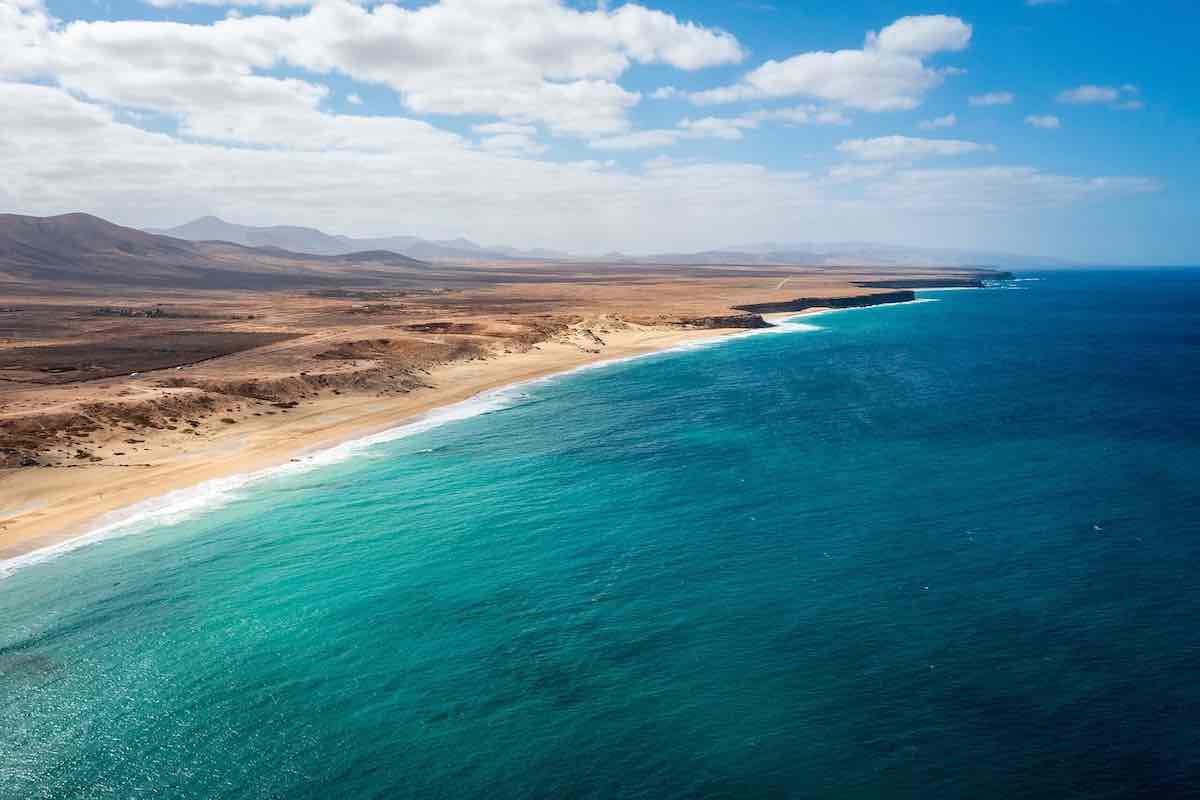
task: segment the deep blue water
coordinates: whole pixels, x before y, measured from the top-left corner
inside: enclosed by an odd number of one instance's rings
[[[374,447],[342,463],[253,485],[233,502],[179,523],[108,540],[0,578],[0,798],[772,798],[1100,798],[1188,796],[1200,779],[1200,271],[1052,273],[1004,289],[927,294],[938,301],[818,316],[816,332],[761,336],[573,375],[526,389],[508,408]]]

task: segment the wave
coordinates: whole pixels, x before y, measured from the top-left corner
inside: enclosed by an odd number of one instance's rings
[[[732,341],[755,336],[822,331],[819,326],[789,320],[774,323],[770,328],[759,328],[684,342],[661,349],[633,355],[600,360],[562,371],[524,381],[506,388],[528,386],[547,383],[575,374],[673,354],[699,350]]]
[[[854,312],[863,312],[888,309],[903,306],[907,306],[919,304],[941,302],[935,298],[924,298],[918,297],[917,299],[895,303],[884,303],[867,306],[855,306],[843,308],[829,308],[816,311],[801,312],[800,316],[791,319],[808,319],[813,317]],[[785,324],[798,324],[802,325],[805,323],[793,323],[789,319]],[[816,326],[807,326],[817,330],[824,330]]]
[[[64,554],[107,539],[143,532],[152,528],[173,525],[236,500],[246,487],[267,479],[300,473],[344,461],[372,447],[428,431],[449,423],[468,419],[537,400],[528,388],[580,373],[641,360],[698,350],[754,336],[815,332],[825,330],[819,326],[797,320],[826,314],[868,310],[938,301],[934,299],[918,299],[910,302],[812,312],[774,323],[769,327],[699,339],[644,353],[596,361],[567,370],[506,385],[439,408],[399,425],[374,434],[346,441],[265,469],[213,479],[193,486],[169,492],[106,514],[83,534],[41,549],[0,561],[0,580],[25,567],[45,562]]]
[[[41,549],[0,561],[0,578],[6,577],[19,569],[49,560],[63,554],[109,538],[131,534],[154,527],[174,525],[205,511],[233,502],[245,487],[265,479],[297,474],[344,461],[373,446],[427,431],[445,424],[478,416],[511,406],[517,398],[511,394],[516,384],[479,394],[467,400],[441,407],[401,425],[374,434],[337,444],[265,469],[212,479],[189,487],[172,491],[103,515],[86,533]]]
[[[598,361],[553,374],[517,382],[483,392],[465,400],[443,406],[397,426],[296,457],[285,463],[260,470],[213,479],[182,489],[175,490],[106,514],[81,535],[31,552],[0,561],[0,580],[20,569],[48,561],[64,554],[107,539],[138,533],[156,527],[173,525],[236,500],[244,488],[266,479],[297,474],[344,461],[372,447],[428,431],[450,423],[465,420],[537,400],[528,390],[532,387],[579,373],[644,359],[697,350],[753,335],[797,333],[819,331],[819,326],[785,320],[771,327],[701,339],[650,352]]]
[[[976,291],[988,290],[996,287],[982,286],[978,287],[970,286],[958,286],[954,287],[935,287],[921,288],[914,290],[919,294],[939,292]]]

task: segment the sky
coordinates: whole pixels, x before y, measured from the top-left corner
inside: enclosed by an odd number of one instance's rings
[[[1167,0],[989,0],[985,2],[730,0],[647,0],[643,3],[494,0],[383,3],[322,0],[0,0],[0,210],[39,216],[81,210],[136,227],[169,227],[209,213],[246,225],[300,224],[349,235],[411,235],[592,253],[690,251],[765,242],[873,242],[1045,255],[1097,264],[1200,264],[1200,72],[1195,43],[1200,4]]]

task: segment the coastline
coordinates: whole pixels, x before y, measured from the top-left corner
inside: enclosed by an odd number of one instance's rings
[[[167,519],[211,503],[215,499],[298,462],[302,468],[322,463],[319,458],[341,448],[371,445],[382,437],[395,438],[489,410],[488,398],[537,381],[620,362],[751,335],[809,329],[781,327],[778,323],[801,315],[793,312],[764,315],[772,326],[758,329],[686,329],[639,326],[612,335],[601,349],[589,352],[564,343],[544,343],[534,350],[483,361],[455,362],[432,372],[433,388],[397,398],[331,397],[311,402],[284,421],[249,420],[196,447],[167,455],[161,462],[135,468],[93,465],[53,469],[21,469],[0,473],[0,488],[15,501],[15,511],[0,516],[0,579],[20,568],[99,541],[118,529],[144,521]],[[474,411],[461,407],[479,403]]]
[[[918,297],[912,300],[840,307],[809,307],[801,310],[760,313],[769,326],[758,328],[682,329],[665,326],[633,326],[611,335],[602,348],[590,352],[566,343],[543,343],[533,350],[484,361],[456,362],[443,366],[430,376],[438,384],[413,396],[391,398],[335,397],[314,401],[285,423],[246,420],[243,429],[228,431],[197,448],[177,452],[160,463],[135,469],[88,465],[70,469],[25,469],[0,473],[0,487],[16,499],[16,512],[0,516],[0,580],[17,570],[104,539],[123,528],[166,521],[210,505],[219,498],[293,465],[305,470],[346,456],[334,451],[364,447],[501,407],[485,401],[525,385],[579,371],[749,336],[819,330],[813,326],[788,321],[842,312],[937,301]]]

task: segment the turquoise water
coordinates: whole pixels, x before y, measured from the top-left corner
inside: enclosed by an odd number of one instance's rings
[[[169,526],[137,529],[0,578],[0,798],[212,798],[1159,797],[1185,796],[1200,784],[1200,272],[1046,274],[1007,289],[923,294],[934,302],[817,316],[815,331],[749,337],[710,348],[634,361],[519,389],[491,412],[368,448],[345,461],[252,484],[227,503]]]

